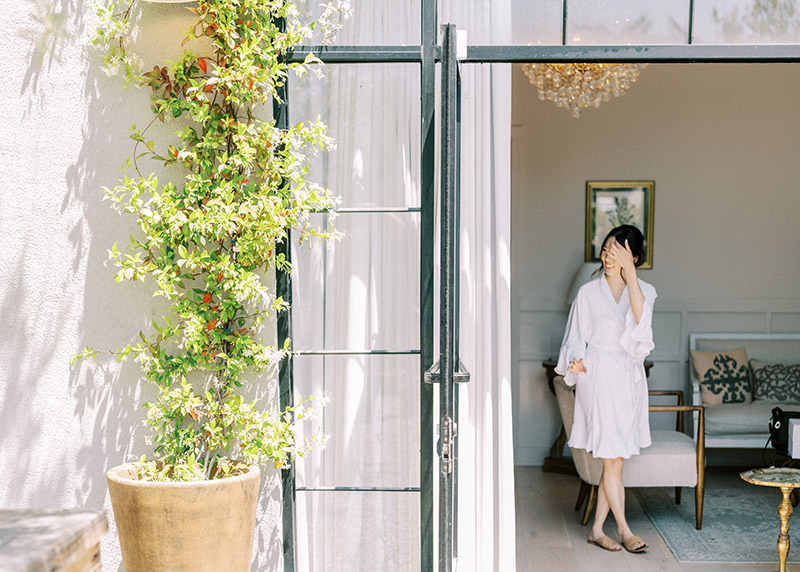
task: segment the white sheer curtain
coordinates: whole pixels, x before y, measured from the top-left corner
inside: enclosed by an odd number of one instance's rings
[[[342,213],[333,222],[345,236],[330,249],[297,249],[298,267],[295,279],[295,349],[406,351],[419,348],[419,212]],[[391,489],[419,488],[419,355],[396,355],[301,356],[296,359],[295,384],[300,393],[326,394],[330,399],[323,416],[325,432],[331,437],[328,449],[298,464],[298,487],[340,487]],[[292,92],[290,109],[320,112],[338,146],[316,169],[322,181],[342,197],[342,208],[419,207],[420,90],[418,65],[331,65],[323,83],[309,92],[299,88]],[[419,570],[419,492],[354,491],[298,492],[298,571]]]
[[[515,525],[510,350],[510,98],[503,98],[504,83],[510,86],[510,68],[493,65],[465,70],[463,83],[462,134],[461,289],[461,317],[460,340],[461,357],[471,374],[471,381],[460,388],[459,404],[458,533],[459,570],[507,572],[515,569]]]
[[[512,427],[510,333],[510,193],[511,68],[508,64],[462,64],[461,211],[461,359],[472,374],[470,382],[460,388],[459,432],[458,549],[459,571],[482,572],[512,572],[516,567]],[[502,45],[511,43],[510,0],[444,0],[439,22],[455,24],[459,30],[466,30],[468,45]]]
[[[461,389],[459,432],[459,571],[514,571],[514,506],[510,382],[510,214],[510,69],[506,66],[463,65],[461,350],[473,379]],[[340,214],[334,223],[346,236],[332,248],[296,249],[294,340],[296,349],[403,350],[419,347],[419,215],[414,213]],[[337,149],[314,167],[314,176],[343,197],[342,207],[411,207],[420,205],[420,72],[417,64],[329,65],[324,81],[293,85],[290,97],[291,121],[320,114],[337,142]],[[299,487],[352,487],[398,489],[419,487],[419,358],[415,355],[354,356],[305,356],[296,358],[295,383],[300,393],[326,394],[332,401],[325,407],[324,426],[331,439],[327,449],[297,464]],[[299,571],[411,571],[420,569],[420,537],[419,492],[300,492],[297,504],[297,563]],[[337,44],[419,43],[419,2],[374,1],[355,4]],[[509,22],[506,1],[474,0],[441,7],[439,23],[452,22],[469,31],[469,43],[496,42]]]

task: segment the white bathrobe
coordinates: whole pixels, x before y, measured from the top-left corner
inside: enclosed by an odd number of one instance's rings
[[[627,285],[617,304],[603,273],[580,288],[572,305],[555,372],[564,376],[567,384],[576,386],[575,415],[569,442],[569,447],[585,449],[600,458],[628,458],[651,444],[648,409],[648,390],[643,362],[654,347],[652,331],[653,306],[657,295],[653,286],[639,279],[639,283],[645,299],[642,314],[638,324],[633,316]],[[573,358],[582,359],[587,373],[572,374],[567,370]]]

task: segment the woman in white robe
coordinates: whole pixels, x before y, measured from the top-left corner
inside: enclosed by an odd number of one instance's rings
[[[559,356],[556,372],[564,376],[566,383],[576,387],[575,412],[569,446],[584,449],[603,460],[603,473],[600,481],[594,522],[588,541],[608,550],[617,551],[623,547],[605,534],[602,528],[610,510],[614,514],[622,544],[629,552],[640,552],[647,548],[644,541],[632,533],[625,518],[622,473],[624,460],[651,444],[648,409],[648,391],[643,362],[653,348],[652,315],[656,292],[653,286],[637,278],[636,268],[644,262],[643,236],[639,230],[628,224],[612,230],[606,238],[601,252],[602,270],[598,276],[581,287],[573,302]]]

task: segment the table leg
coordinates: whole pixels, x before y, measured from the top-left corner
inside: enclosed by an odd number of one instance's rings
[[[554,458],[563,458],[563,453],[564,447],[567,441],[567,436],[563,424],[562,425],[559,434],[554,442],[551,447],[549,453],[549,457]]]
[[[780,488],[783,494],[783,497],[779,507],[779,513],[781,521],[780,534],[777,542],[779,558],[779,572],[786,572],[786,562],[790,545],[790,538],[788,534],[789,526],[789,521],[793,511],[792,505],[790,501],[790,496],[794,486],[781,486]]]
[[[560,433],[550,448],[549,455],[544,459],[544,463],[542,469],[545,472],[551,472],[574,475],[577,475],[573,460],[570,458],[564,457],[563,452],[567,439],[563,424]]]

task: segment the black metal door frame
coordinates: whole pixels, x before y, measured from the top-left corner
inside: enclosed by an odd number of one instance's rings
[[[441,91],[441,136],[440,261],[439,383],[439,438],[437,447],[439,459],[439,572],[452,572],[457,556],[457,474],[457,447],[458,403],[455,376],[459,368],[459,300],[460,176],[460,113],[461,87],[456,48],[456,26],[446,24],[442,38]]]
[[[439,572],[450,572],[457,554],[456,536],[457,524],[457,464],[456,417],[458,394],[457,379],[465,379],[460,369],[458,342],[458,271],[460,90],[454,26],[444,26],[440,37],[437,22],[437,0],[419,0],[421,12],[421,44],[417,46],[310,46],[296,48],[286,59],[301,62],[310,51],[329,64],[384,63],[418,63],[421,70],[421,161],[420,244],[420,348],[416,352],[420,357],[420,559],[422,572],[434,572],[434,531],[439,528]],[[497,45],[469,46],[460,64],[504,63],[800,63],[800,44],[748,45],[693,45],[690,30],[689,43],[682,45],[577,45],[573,46]],[[439,357],[440,377],[446,381],[439,384],[440,409],[438,446],[440,473],[439,523],[434,523],[434,386],[425,382],[424,373],[433,365],[435,332],[434,315],[435,192],[435,156],[436,65],[442,68],[442,144],[440,213],[441,217],[440,320],[438,326],[441,352]],[[282,474],[284,572],[295,572],[295,482],[293,468]],[[293,401],[292,360],[284,360],[279,369],[281,408]],[[278,322],[279,345],[291,337],[291,312],[280,315]],[[274,106],[274,116],[288,125],[289,87],[283,93],[283,102]],[[291,300],[291,276],[278,274],[277,294]],[[447,416],[453,424],[443,429],[443,420]],[[451,462],[452,470],[446,474],[440,470]]]

